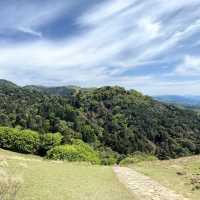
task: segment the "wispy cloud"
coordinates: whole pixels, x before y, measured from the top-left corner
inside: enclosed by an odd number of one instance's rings
[[[199,76],[200,74],[200,56],[198,57],[187,55],[183,58],[185,59],[176,67],[174,73],[172,74],[179,76]]]
[[[71,5],[72,3],[61,0],[58,0],[55,5],[55,2],[51,0],[43,1],[37,1],[39,0],[31,1],[22,0],[18,1],[9,0],[7,1],[1,1],[0,4],[0,10],[1,8],[0,16],[1,20],[2,18],[0,25],[0,32],[5,32],[20,31],[28,33],[35,35],[41,35],[41,33],[36,31],[35,29],[39,28],[41,26],[50,22],[67,11],[67,10]]]
[[[17,29],[22,32],[33,35],[33,36],[42,37],[42,33],[40,32],[38,32],[30,28],[26,27],[18,27]]]
[[[141,68],[145,65],[151,67],[154,63],[166,64],[168,70],[172,71],[177,64],[172,61],[177,60],[181,62],[180,58],[185,57],[184,62],[176,68],[176,73],[182,74],[191,71],[198,71],[198,56],[184,56],[187,55],[193,55],[192,49],[186,51],[187,47],[197,43],[194,39],[200,31],[200,4],[199,0],[193,0],[189,1],[181,0],[170,1],[166,0],[112,0],[102,1],[90,6],[91,0],[78,0],[75,5],[69,1],[59,0],[55,5],[55,1],[49,0],[42,2],[37,0],[28,2],[24,0],[20,3],[6,4],[0,3],[0,7],[4,6],[3,12],[0,13],[0,18],[5,19],[0,25],[0,40],[5,38],[1,37],[1,33],[8,34],[9,31],[13,32],[17,31],[37,37],[34,41],[31,40],[18,42],[12,34],[15,40],[0,47],[0,77],[14,80],[21,84],[32,84],[32,83],[57,85],[66,84],[78,84],[88,86],[98,86],[106,84],[114,85],[117,84],[130,88],[137,88],[147,93],[160,93],[164,90],[157,88],[164,88],[168,91],[177,92],[188,82],[182,81],[166,80],[165,72],[160,73],[159,77],[155,76],[153,71],[146,75],[145,71],[139,75],[135,75],[130,73],[127,75],[126,71]],[[42,31],[44,26],[51,32],[53,27],[59,29],[68,25],[69,18],[73,26],[77,27],[81,30],[78,34],[74,35],[71,29],[71,35],[61,38],[52,38]],[[75,12],[83,6],[85,10],[80,14]],[[66,16],[63,20],[62,24],[59,23],[59,18]],[[73,7],[73,13],[69,14]],[[66,27],[66,35],[69,33]],[[184,48],[180,47],[184,44]]]

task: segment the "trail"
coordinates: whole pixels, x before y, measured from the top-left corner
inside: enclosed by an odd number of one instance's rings
[[[113,168],[113,169],[120,181],[120,182],[124,184],[134,196],[140,200],[190,200],[186,198],[185,198],[181,195],[180,195],[169,189],[163,186],[157,182],[148,177],[137,172],[132,169],[125,167],[119,167],[117,166]]]

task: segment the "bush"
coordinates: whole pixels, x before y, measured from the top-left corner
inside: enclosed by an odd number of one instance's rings
[[[36,132],[29,130],[22,130],[22,131],[17,129],[4,127],[0,127],[0,147],[22,153],[36,153],[38,149],[39,145],[39,134]]]
[[[124,165],[133,164],[145,161],[149,161],[158,160],[156,159],[158,158],[153,155],[146,154],[141,152],[137,152],[133,154],[132,154],[120,161],[120,165]]]
[[[108,148],[101,147],[103,148],[99,149],[99,153],[102,166],[103,165],[112,165],[116,164],[119,158],[119,154],[115,152],[112,151],[112,149]]]
[[[72,145],[63,145],[57,146],[47,152],[47,158],[50,159],[60,160],[77,161],[84,161],[89,162],[93,164],[100,164],[100,160],[97,153],[87,144],[80,140],[74,140]]]
[[[39,154],[42,155],[46,155],[46,152],[55,147],[56,146],[60,145],[62,140],[62,135],[59,133],[46,133],[48,134],[41,135],[40,138],[40,145]]]

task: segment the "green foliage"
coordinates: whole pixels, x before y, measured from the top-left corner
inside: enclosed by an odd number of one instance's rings
[[[90,119],[99,126],[103,128],[103,132],[102,137],[98,138],[104,145],[121,154],[127,155],[137,151],[154,154],[155,155],[162,159],[179,157],[188,155],[188,153],[193,154],[200,152],[199,148],[200,138],[199,134],[200,130],[200,118],[195,112],[180,109],[174,106],[164,104],[156,101],[133,90],[127,91],[119,87],[104,87],[88,92],[80,93],[78,97],[79,105]]]
[[[96,138],[95,131],[90,125],[83,125],[81,129],[82,137],[83,141],[87,142],[88,143],[92,143],[96,142]]]
[[[9,126],[10,124],[9,117],[8,116],[4,114],[0,114],[0,125],[3,126]]]
[[[80,139],[96,147],[99,143],[104,147],[109,147],[112,151],[122,155],[128,155],[138,151],[155,155],[161,159],[173,158],[200,153],[200,115],[190,110],[184,110],[174,106],[160,103],[147,96],[145,96],[134,90],[126,90],[120,87],[104,87],[96,89],[69,88],[49,88],[32,86],[23,88],[6,81],[0,81],[0,125],[12,127],[20,126],[24,129],[30,129],[38,132],[42,134],[50,132],[54,133],[59,132],[63,135],[63,144],[71,144],[72,139]],[[103,157],[107,157],[109,153],[102,152]]]
[[[17,152],[26,153],[36,153],[38,149],[40,140],[39,141],[39,137],[38,133],[30,130],[20,130],[11,128],[1,127],[0,128],[0,147],[3,148],[9,149]]]
[[[62,139],[62,135],[59,133],[46,133],[48,134],[44,134],[40,136],[40,143],[39,154],[42,155],[46,155],[46,152],[50,150],[51,149],[56,146],[61,145]]]
[[[122,160],[120,161],[120,165],[126,165],[133,164],[145,161],[153,161],[158,159],[155,156],[139,152],[135,152],[134,154],[128,156]]]
[[[102,166],[103,165],[113,165],[117,163],[119,158],[120,158],[120,155],[117,153],[112,151],[112,149],[108,148],[100,148],[99,150],[99,154]]]
[[[71,145],[62,145],[55,147],[49,151],[47,153],[47,158],[52,159],[59,160],[78,161],[78,162],[83,161],[89,162],[93,164],[100,164],[100,161],[98,155],[91,147],[80,140],[75,140],[73,144]]]
[[[73,130],[71,127],[73,127],[73,123],[71,122],[67,122],[63,120],[60,120],[57,126],[57,130],[61,133],[63,137],[62,139],[64,144],[68,144],[72,142],[73,139],[79,139],[81,138],[81,134]]]

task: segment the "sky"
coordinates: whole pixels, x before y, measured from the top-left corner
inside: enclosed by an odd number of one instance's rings
[[[187,95],[200,95],[200,0],[83,0],[1,0],[0,3],[0,78],[9,80],[23,86],[32,84],[49,86],[76,85],[83,87],[98,87],[108,85],[117,85],[122,86],[128,89],[135,89],[149,95],[162,95],[166,94]]]

